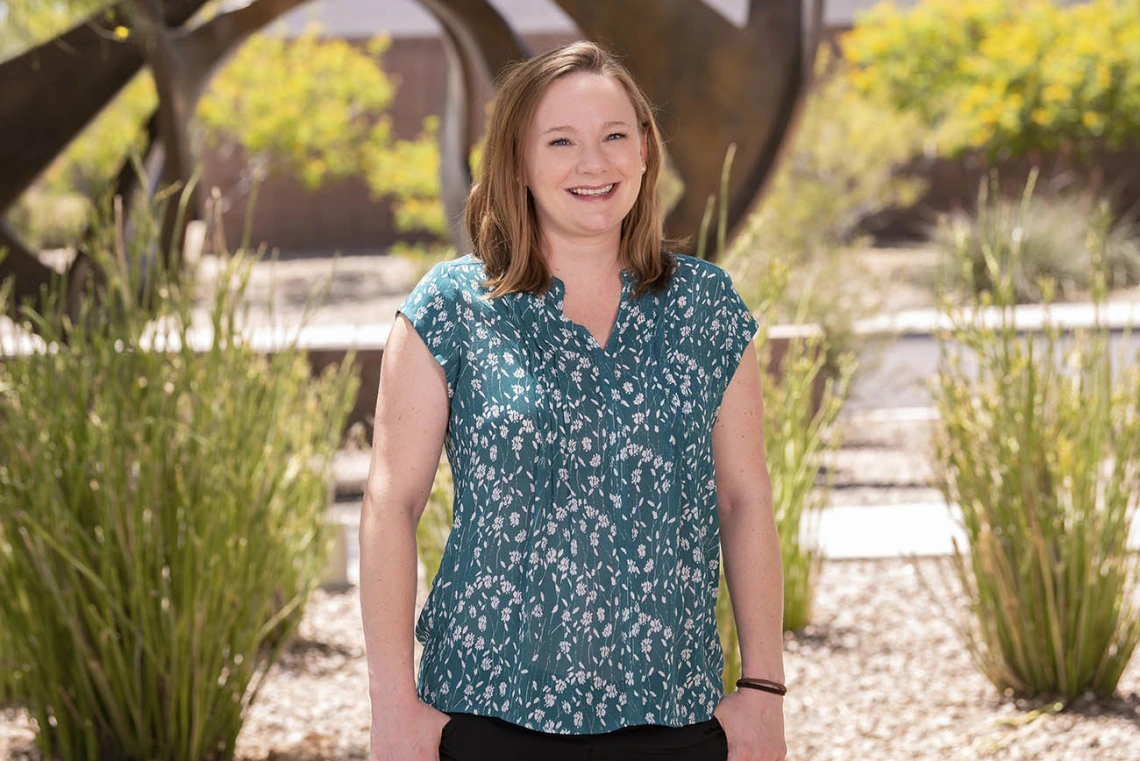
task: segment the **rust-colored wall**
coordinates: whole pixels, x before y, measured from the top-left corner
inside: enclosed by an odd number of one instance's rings
[[[1136,214],[1140,209],[1140,146],[1133,145],[1114,150],[1102,146],[1081,163],[1062,156],[1043,161],[1026,156],[1002,161],[996,168],[1003,197],[1015,199],[1022,195],[1032,166],[1037,166],[1040,172],[1035,185],[1035,196],[1074,188],[1093,189],[1110,199],[1117,215]],[[929,190],[914,207],[886,210],[865,220],[862,227],[882,239],[921,239],[940,214],[957,209],[970,210],[975,209],[980,185],[987,177],[988,169],[979,153],[969,152],[958,158],[916,159],[898,170],[901,175],[925,178],[929,183]]]

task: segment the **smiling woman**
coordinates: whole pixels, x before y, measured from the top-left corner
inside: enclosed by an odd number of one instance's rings
[[[782,577],[763,443],[759,371],[752,341],[759,327],[724,270],[713,263],[668,251],[656,202],[663,147],[648,102],[624,68],[600,46],[581,41],[513,66],[502,78],[490,117],[479,182],[471,191],[465,214],[474,250],[430,270],[398,309],[382,367],[369,485],[361,519],[361,596],[373,691],[373,758],[450,759],[635,759],[725,761],[731,746],[748,758],[779,761],[785,754],[781,695],[748,690],[725,696],[715,603],[719,586],[721,526],[725,526],[725,561],[747,677],[781,680]],[[452,532],[414,633],[424,648],[414,686],[409,679],[414,534],[443,445],[455,484]]]
[[[632,104],[619,83],[610,77],[588,73],[576,73],[560,78],[551,84],[539,105],[533,121],[527,147],[527,186],[533,197],[539,225],[547,236],[569,237],[613,230],[628,213],[639,194],[642,174],[645,170],[646,136],[640,134]]]
[[[662,251],[682,243],[664,238],[657,187],[663,166],[663,148],[650,103],[624,67],[610,54],[594,43],[575,43],[530,60],[518,62],[501,74],[487,133],[479,182],[472,188],[466,210],[467,229],[480,259],[487,263],[492,297],[515,290],[545,290],[553,273],[567,282],[568,312],[606,310],[606,303],[579,307],[579,292],[608,297],[611,318],[615,310],[621,265],[628,266],[639,275],[638,294],[663,287],[669,276],[669,259]]]

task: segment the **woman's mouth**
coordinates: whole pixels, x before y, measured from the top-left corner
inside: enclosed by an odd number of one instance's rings
[[[606,200],[612,197],[619,183],[615,183],[597,188],[575,188],[567,190],[570,194],[581,200],[587,201]]]

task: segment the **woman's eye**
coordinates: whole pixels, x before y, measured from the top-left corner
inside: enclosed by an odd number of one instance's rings
[[[554,140],[549,143],[550,146],[556,146],[564,143],[569,144],[568,139],[564,138],[559,138]],[[625,138],[627,134],[623,133],[611,133],[607,136],[607,140],[612,137]]]

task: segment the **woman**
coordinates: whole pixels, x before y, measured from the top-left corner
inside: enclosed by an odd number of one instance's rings
[[[480,180],[471,192],[465,215],[475,252],[434,266],[399,308],[382,364],[371,467],[361,521],[361,600],[369,663],[373,761],[620,759],[783,760],[782,572],[763,446],[760,377],[752,340],[758,326],[722,268],[694,257],[666,253],[656,198],[663,147],[647,100],[622,66],[598,45],[579,41],[512,67],[498,87],[487,135]],[[413,630],[424,649],[414,682],[412,622],[417,575],[415,533],[445,444],[455,483],[454,521],[440,569]],[[745,688],[723,695],[723,659],[715,617],[721,537],[742,652]]]

